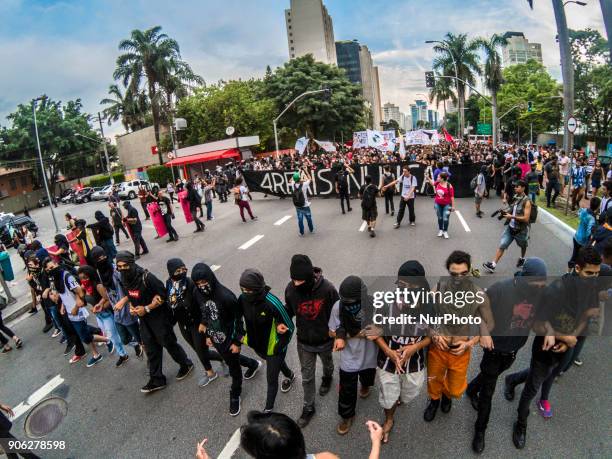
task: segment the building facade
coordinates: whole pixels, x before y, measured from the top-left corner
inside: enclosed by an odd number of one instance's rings
[[[285,9],[285,15],[289,55],[291,59],[309,54],[313,55],[315,60],[329,64],[337,64],[337,59],[332,20],[328,13],[327,9],[323,4],[322,0],[291,0],[289,9]]]
[[[399,126],[401,118],[399,107],[392,103],[388,102],[383,105],[383,119],[386,124],[391,120],[395,120]]]
[[[0,199],[11,197],[20,196],[32,192],[34,184],[33,171],[31,168],[13,168],[15,169],[0,168]]]
[[[526,63],[528,60],[533,59],[540,63],[543,63],[542,54],[542,48],[540,43],[530,43],[525,37],[522,32],[506,32],[503,36],[506,40],[507,44],[502,47],[502,64],[504,68],[513,65]]]

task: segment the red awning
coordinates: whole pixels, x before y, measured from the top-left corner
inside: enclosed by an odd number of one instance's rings
[[[239,158],[241,153],[236,149],[229,149],[227,150],[220,150],[203,153],[176,158],[166,163],[165,162],[165,166],[182,166],[184,165],[212,161],[222,159]]]

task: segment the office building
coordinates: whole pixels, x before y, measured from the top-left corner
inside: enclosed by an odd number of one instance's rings
[[[337,64],[336,51],[332,20],[321,0],[291,0],[289,9],[285,9],[285,14],[289,55],[291,59],[309,54],[313,55],[315,60],[329,64]]]
[[[385,123],[387,123],[391,120],[395,120],[399,126],[401,120],[399,107],[392,103],[388,102],[383,106],[383,118]]]
[[[522,32],[506,32],[503,36],[507,42],[502,48],[502,64],[504,68],[513,65],[526,63],[530,59],[536,60],[537,62],[542,63],[542,51],[541,44],[537,43],[531,43],[527,40]]]

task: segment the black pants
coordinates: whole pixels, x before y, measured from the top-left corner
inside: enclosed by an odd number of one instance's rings
[[[114,226],[115,237],[115,241],[118,245],[120,243],[120,239],[119,237],[120,231],[123,231],[124,235],[125,235],[126,239],[130,239],[130,237],[127,231],[123,225],[119,225],[121,226]]]
[[[263,355],[257,352],[258,356],[266,361],[267,394],[266,399],[265,410],[272,410],[274,407],[275,401],[278,391],[278,380],[280,372],[287,378],[293,378],[293,373],[286,363],[286,353],[272,356]]]
[[[509,368],[516,358],[516,353],[502,353],[494,351],[484,350],[483,357],[480,366],[480,373],[469,383],[467,391],[478,395],[478,416],[475,425],[476,431],[483,432],[486,430],[490,415],[491,409],[491,402],[499,375]]]
[[[583,246],[579,244],[575,238],[573,238],[573,248],[572,255],[569,261],[568,262],[568,267],[570,270],[574,268],[577,257],[580,250]]]
[[[179,238],[178,234],[172,225],[172,215],[168,213],[166,213],[163,217],[168,233],[170,240],[175,240],[176,242]]]
[[[247,368],[255,368],[258,364],[256,360],[245,356],[239,353],[234,354],[228,349],[222,351],[217,348],[217,350],[220,354],[225,362],[228,366],[230,375],[232,379],[230,391],[230,398],[233,399],[237,398],[241,395],[243,374],[241,367],[243,366]]]
[[[359,370],[358,372],[346,372],[340,369],[340,374],[338,406],[338,413],[344,420],[355,416],[355,410],[357,401],[358,387],[358,382],[360,382],[363,387],[370,387],[374,385],[376,370],[375,368]]]
[[[25,459],[39,459],[39,456],[36,455],[29,450],[17,450],[9,448],[9,441],[19,440],[11,434],[10,431],[0,430],[0,445],[5,452],[8,459],[16,459],[20,456]]]
[[[0,342],[2,345],[6,345],[9,341],[7,339],[3,334],[3,333],[7,335],[9,338],[13,338],[15,335],[13,331],[4,325],[2,318],[2,313],[0,310]]]
[[[411,223],[415,222],[414,199],[410,199],[406,200],[400,197],[400,206],[399,211],[397,217],[397,223],[400,224],[404,216],[406,206],[408,206],[409,214],[409,222]]]
[[[162,370],[163,349],[165,348],[175,362],[179,364],[181,368],[185,368],[192,363],[187,356],[184,350],[178,343],[169,317],[162,311],[156,311],[139,319],[140,330],[147,357],[150,377],[150,381],[157,384],[166,384],[166,379]]]
[[[341,208],[341,209],[344,214],[345,210],[345,205],[344,207],[345,200],[346,202],[347,210],[351,210],[350,200],[350,196],[348,192],[348,190],[340,190],[339,193]]]
[[[82,342],[79,337],[71,322],[66,314],[59,314],[59,319],[64,332],[67,338],[67,344],[76,346],[75,347],[74,355],[78,356],[83,356],[86,352]]]
[[[45,325],[48,325],[53,323],[53,321],[50,313],[47,307],[46,308],[44,302],[41,302],[41,309],[43,310],[45,317]]]
[[[198,324],[187,324],[178,322],[179,329],[183,337],[197,354],[200,361],[207,372],[212,369],[211,360],[222,362],[224,360],[219,353],[214,350],[210,350],[206,343],[206,338],[204,334],[199,332],[198,328]]]
[[[559,182],[555,182],[551,183],[549,180],[546,185],[546,189],[545,192],[547,204],[548,208],[551,204],[551,201],[554,206],[555,202],[560,191],[560,184]],[[551,199],[551,195],[552,195],[552,199]]]
[[[191,215],[195,223],[198,230],[203,230],[205,227],[204,223],[198,218],[198,215],[197,208],[194,208],[190,210]]]
[[[147,208],[147,204],[145,202],[141,202],[141,206],[145,215],[145,217],[147,220],[150,219],[150,215]]]
[[[384,193],[385,207],[385,211],[388,215],[389,211],[393,212],[395,211],[394,200],[394,193],[391,189],[391,191],[387,191]]]
[[[140,255],[141,253],[141,248],[143,254],[148,253],[149,251],[143,238],[141,232],[137,232],[133,231],[133,241],[136,255]]]

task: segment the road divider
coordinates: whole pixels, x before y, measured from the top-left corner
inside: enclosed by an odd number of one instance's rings
[[[246,250],[257,242],[265,236],[263,235],[257,235],[253,237],[253,238],[246,242],[237,249],[241,250]]]

